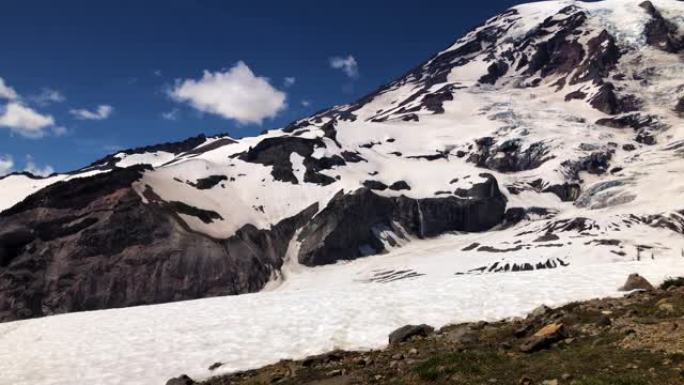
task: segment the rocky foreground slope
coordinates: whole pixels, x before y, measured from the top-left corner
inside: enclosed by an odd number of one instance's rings
[[[481,267],[482,271],[530,270],[572,263],[579,244],[605,247],[604,258],[619,261],[681,253],[684,210],[678,199],[684,189],[684,62],[684,2],[672,0],[607,0],[599,2],[551,1],[517,6],[491,19],[404,76],[354,103],[338,106],[255,137],[236,139],[225,136],[196,138],[116,153],[73,173],[42,178],[16,173],[0,180],[0,322],[66,312],[158,303],[220,295],[254,292],[287,279],[287,265],[312,267],[382,253],[416,239],[452,232],[481,232],[515,228],[511,238],[494,237],[488,244],[474,244],[467,251],[500,255],[507,260]],[[549,258],[548,248],[556,248],[563,258]]]
[[[326,385],[379,384],[425,384],[578,385],[674,385],[684,383],[684,279],[668,280],[657,290],[642,278],[632,279],[630,289],[647,289],[634,292],[623,298],[601,299],[574,303],[555,309],[541,306],[525,318],[489,323],[483,322],[452,325],[436,330],[427,325],[409,325],[396,331],[389,336],[390,345],[385,349],[361,352],[336,351],[296,361],[287,360],[259,369],[216,377],[199,383],[184,375],[168,381],[167,385],[205,385],[271,384]],[[223,363],[217,362],[211,368],[218,369]]]

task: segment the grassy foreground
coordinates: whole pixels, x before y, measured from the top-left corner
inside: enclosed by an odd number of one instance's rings
[[[636,292],[622,298],[602,299],[573,303],[557,309],[539,308],[526,318],[492,323],[475,323],[447,326],[425,337],[415,336],[381,350],[362,352],[347,352],[337,351],[299,361],[286,360],[260,369],[211,378],[202,385],[251,384],[343,385],[360,384],[396,384],[533,385],[680,385],[684,384],[684,279],[668,281],[658,289],[646,292]],[[172,384],[196,384],[186,377],[169,381],[180,381]]]

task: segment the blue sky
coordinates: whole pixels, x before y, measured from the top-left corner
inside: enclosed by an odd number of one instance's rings
[[[226,132],[237,137],[255,134],[265,129],[277,127],[326,107],[352,101],[413,68],[481,22],[520,1],[495,0],[465,1],[432,0],[428,2],[353,0],[334,2],[308,0],[276,1],[166,0],[162,1],[96,0],[4,0],[0,17],[0,45],[3,51],[0,73],[0,173],[28,169],[38,173],[76,169],[119,149],[182,139],[202,133],[209,135]]]

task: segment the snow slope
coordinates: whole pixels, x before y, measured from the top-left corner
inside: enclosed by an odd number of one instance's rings
[[[572,301],[619,294],[616,290],[630,273],[638,272],[656,284],[669,276],[684,274],[684,259],[674,250],[658,253],[655,260],[647,258],[639,262],[608,258],[594,247],[578,248],[574,254],[554,253],[574,261],[569,267],[546,270],[457,276],[453,274],[496,259],[458,250],[469,243],[491,237],[451,235],[428,241],[417,241],[386,255],[311,269],[293,275],[282,286],[267,292],[158,305],[68,314],[38,319],[0,324],[0,384],[29,385],[117,384],[138,385],[164,384],[167,379],[181,373],[200,379],[216,374],[257,367],[285,358],[301,358],[335,349],[370,349],[385,346],[390,331],[407,323],[425,323],[440,326],[450,323],[521,316],[541,304],[560,305]],[[374,276],[388,270],[412,270],[426,275],[384,283],[367,281]],[[225,363],[218,371],[210,372],[207,368],[216,361]],[[511,236],[503,233],[492,236]]]

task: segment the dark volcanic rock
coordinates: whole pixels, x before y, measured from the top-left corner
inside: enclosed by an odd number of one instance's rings
[[[427,337],[434,332],[434,328],[428,325],[422,324],[420,325],[407,325],[400,328],[394,331],[390,334],[388,339],[390,344],[397,344],[403,342],[405,342],[414,337]]]
[[[500,192],[496,180],[491,175],[483,174],[487,181],[474,185],[468,192],[468,200],[452,196],[440,198],[411,199],[404,196],[391,198],[378,196],[368,189],[362,189],[350,194],[339,194],[302,229],[299,236],[301,244],[298,260],[304,265],[311,266],[333,263],[340,260],[354,259],[359,257],[384,251],[385,247],[377,234],[379,230],[388,230],[400,237],[406,233],[420,237],[429,237],[438,235],[448,231],[484,231],[500,223],[503,219],[506,203],[505,197]]]
[[[405,190],[411,190],[411,188],[406,181],[398,181],[389,186],[389,189],[396,191]]]
[[[546,34],[548,30],[557,28],[559,30],[549,39],[536,44],[534,53],[529,60],[525,73],[531,76],[539,72],[542,78],[546,77],[553,74],[567,74],[575,70],[585,57],[585,52],[574,33],[577,29],[585,23],[587,17],[584,12],[576,12],[565,18],[559,19],[552,17],[547,18],[530,37],[541,37]],[[522,44],[529,44],[531,40],[527,40]]]
[[[674,110],[679,116],[680,117],[684,117],[684,97],[681,97],[678,102],[674,109]]]
[[[581,91],[577,90],[567,94],[565,97],[565,101],[568,101],[578,99],[582,100],[586,98],[587,94]]]
[[[566,168],[568,174],[572,176],[573,179],[579,179],[579,172],[585,171],[591,174],[598,175],[606,173],[610,166],[610,161],[612,157],[612,153],[609,151],[598,151],[590,154],[590,155],[574,161],[563,161],[562,166]]]
[[[614,37],[604,29],[599,35],[589,40],[587,44],[588,50],[587,58],[577,69],[570,83],[575,84],[588,81],[592,81],[597,84],[600,84],[616,66],[621,56],[620,51],[616,44]]]
[[[229,179],[224,175],[212,175],[207,177],[198,179],[195,183],[189,183],[198,189],[203,190],[212,188],[221,182]]]
[[[295,232],[318,210],[315,205],[294,217],[283,220],[269,229],[259,229],[247,224],[228,239],[215,239],[193,232],[176,212],[178,206],[161,201],[151,190],[145,193],[147,205],[130,185],[141,177],[144,167],[135,167],[55,184],[40,191],[0,215],[0,322],[67,312],[158,303],[220,295],[235,294],[258,291],[280,267],[288,245]]]
[[[643,129],[638,132],[636,138],[635,136],[635,141],[642,144],[649,145],[654,145],[657,143],[656,139],[654,135],[651,131],[644,129]]]
[[[542,192],[549,192],[554,194],[559,197],[561,201],[568,202],[572,202],[576,200],[579,196],[581,192],[581,186],[577,183],[565,183],[563,184],[557,184],[546,187]]]
[[[387,189],[388,187],[387,185],[381,182],[373,180],[367,180],[363,182],[363,186],[371,190],[377,190],[382,191]]]
[[[493,138],[487,137],[476,140],[478,151],[470,155],[468,161],[474,163],[479,167],[502,172],[514,172],[535,169],[551,158],[547,147],[541,142],[534,143],[523,149],[519,140],[509,140],[497,145]]]
[[[678,35],[678,29],[676,24],[664,18],[654,5],[649,1],[645,1],[639,5],[645,9],[647,13],[651,16],[651,20],[646,25],[644,32],[647,44],[667,52],[674,53],[678,53],[684,46],[684,38]]]
[[[634,111],[638,110],[641,106],[641,102],[633,95],[618,96],[615,91],[615,86],[611,83],[604,83],[599,90],[590,100],[591,106],[600,111],[610,115]]]
[[[636,130],[646,127],[657,127],[660,125],[656,116],[650,115],[644,115],[637,113],[617,117],[603,118],[596,121],[596,125],[600,125],[615,128],[632,128]]]
[[[175,154],[180,154],[191,150],[205,142],[208,138],[204,135],[200,135],[177,142],[170,142],[137,148],[120,151],[116,154],[123,153],[128,155],[137,154],[159,152],[167,152]],[[113,154],[94,162],[86,168],[111,168],[119,159]],[[235,142],[229,139],[224,139],[233,143]],[[227,144],[224,141],[223,144]]]
[[[505,75],[509,68],[508,64],[502,61],[498,61],[493,63],[488,67],[486,75],[482,76],[479,80],[480,83],[489,84],[495,84],[498,79]]]
[[[312,157],[314,149],[326,146],[320,138],[310,139],[296,137],[282,136],[284,137],[267,138],[258,143],[255,147],[244,153],[236,155],[243,161],[262,164],[266,166],[272,166],[271,174],[276,180],[298,184],[299,182],[294,174],[290,157],[293,152],[305,158],[303,163],[306,168],[304,182],[326,185],[334,183],[335,179],[320,173],[319,171],[346,164],[344,158],[337,156],[318,159]]]

